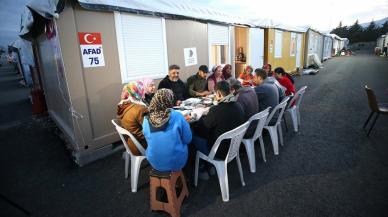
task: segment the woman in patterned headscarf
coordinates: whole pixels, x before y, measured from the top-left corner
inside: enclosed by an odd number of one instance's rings
[[[149,108],[149,119],[152,126],[152,127],[156,129],[165,126],[168,121],[170,116],[171,110],[174,104],[174,96],[172,91],[168,89],[160,89],[154,96],[155,99],[151,101]]]
[[[122,127],[126,129],[135,136],[138,141],[146,148],[146,142],[142,130],[142,126],[144,115],[147,111],[147,106],[143,103],[144,93],[143,83],[139,81],[132,81],[124,86],[121,95],[121,99],[118,105],[117,115],[121,122]],[[129,148],[134,155],[139,155],[141,154],[138,150],[135,145],[129,137],[127,141]]]
[[[172,109],[174,102],[174,93],[169,89],[164,89],[164,88],[157,91],[151,101],[149,108],[149,116],[144,119],[143,128],[144,135],[148,145],[146,152],[146,156],[153,168],[159,171],[180,171],[186,163],[188,155],[188,149],[187,145],[191,142],[192,136],[191,130],[189,125],[182,114]]]

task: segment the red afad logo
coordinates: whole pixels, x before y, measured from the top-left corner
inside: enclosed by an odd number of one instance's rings
[[[100,45],[102,44],[101,33],[95,32],[94,33],[90,32],[80,32],[78,33],[79,39],[79,41],[81,45],[95,45],[99,44]]]

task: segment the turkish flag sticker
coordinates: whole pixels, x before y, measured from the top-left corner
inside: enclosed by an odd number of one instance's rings
[[[81,45],[100,45],[102,44],[101,33],[97,32],[91,33],[93,32],[79,32],[78,34],[79,38],[79,41]]]

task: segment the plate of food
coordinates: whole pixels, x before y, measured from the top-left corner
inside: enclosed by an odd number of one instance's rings
[[[178,110],[178,112],[179,112],[184,116],[190,115],[191,111],[185,110]]]
[[[194,106],[186,105],[185,106],[181,106],[181,109],[186,110],[191,110],[195,108]]]
[[[186,100],[181,104],[188,105],[195,105],[200,103],[201,101],[201,99],[197,98],[190,98]]]
[[[213,100],[211,99],[209,99],[205,98],[202,102],[203,104],[208,105],[212,105],[213,104]]]

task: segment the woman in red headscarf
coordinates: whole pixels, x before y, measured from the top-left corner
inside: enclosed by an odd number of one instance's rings
[[[241,82],[243,86],[250,86],[254,83],[252,81],[253,77],[252,72],[253,72],[253,68],[249,65],[245,67],[244,72],[239,75],[239,79]]]
[[[223,68],[222,70],[222,74],[225,80],[229,79],[232,75],[231,76],[232,70],[232,66],[230,64],[226,64]]]
[[[267,72],[268,77],[270,77],[274,76],[274,71],[273,73],[271,64],[264,64],[262,68],[264,70]]]

